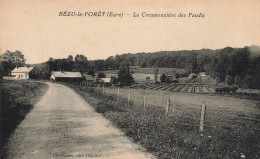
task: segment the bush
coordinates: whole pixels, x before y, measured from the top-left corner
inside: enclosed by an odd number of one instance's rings
[[[161,83],[165,83],[166,81],[166,75],[164,74],[162,74],[161,78],[160,76],[160,81]]]
[[[218,86],[218,87],[215,88],[215,90],[217,94],[222,93],[227,93],[225,94],[230,93],[230,87],[224,83],[220,83]]]
[[[233,91],[231,92],[236,93],[236,91],[237,91],[239,87],[237,85],[234,85],[230,86],[230,91]]]
[[[188,77],[189,73],[188,75],[188,72],[182,72],[184,73],[180,73],[180,77]]]

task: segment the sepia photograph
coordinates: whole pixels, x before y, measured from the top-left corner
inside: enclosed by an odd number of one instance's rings
[[[82,158],[107,159],[260,159],[260,0],[95,0],[0,0],[0,159],[78,159]]]

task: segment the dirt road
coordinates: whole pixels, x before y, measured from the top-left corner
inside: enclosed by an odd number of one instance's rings
[[[142,147],[133,143],[127,138],[123,134],[101,115],[97,113],[78,95],[68,87],[57,84],[49,83],[49,89],[42,99],[26,117],[17,128],[11,136],[6,148],[7,148],[8,158],[12,159],[17,158],[35,159],[64,158],[93,158],[132,159],[155,158],[150,154],[144,151]]]

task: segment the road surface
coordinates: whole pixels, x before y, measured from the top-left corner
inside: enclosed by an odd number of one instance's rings
[[[35,106],[32,110],[21,123],[14,132],[10,138],[6,148],[7,149],[8,159],[23,158],[30,159],[69,158],[91,158],[132,159],[155,158],[155,157],[148,153],[140,146],[130,141],[121,131],[116,128],[107,120],[101,115],[95,112],[93,108],[71,89],[63,85],[51,83],[48,83],[49,89],[39,102]]]

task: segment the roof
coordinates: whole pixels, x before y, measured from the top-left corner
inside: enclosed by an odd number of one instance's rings
[[[100,80],[105,83],[110,83],[111,82],[111,78],[101,78]]]
[[[85,79],[88,81],[94,81],[96,79],[91,75],[85,75]]]
[[[187,77],[192,78],[196,78],[198,76],[194,73],[192,73]]]
[[[82,78],[82,74],[79,72],[64,72],[56,71],[52,71],[52,73],[50,73],[56,77],[71,78]]]
[[[12,69],[12,73],[28,73],[33,69],[35,68],[33,67],[16,67],[13,71]]]
[[[196,76],[196,74],[194,73],[192,73],[188,76]]]
[[[204,72],[200,72],[199,75],[206,75],[206,73]]]

